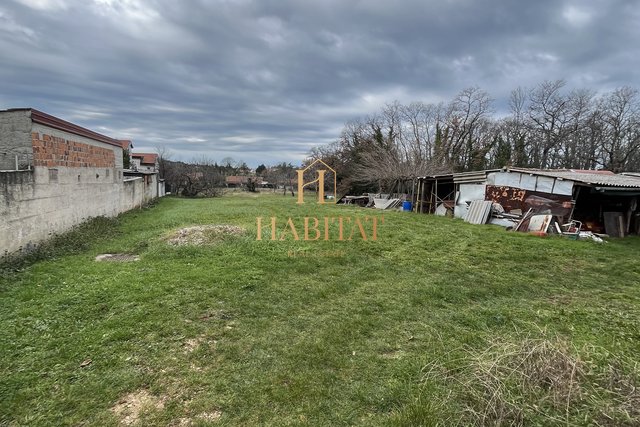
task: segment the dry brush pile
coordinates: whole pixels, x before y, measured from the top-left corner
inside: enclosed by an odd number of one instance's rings
[[[448,385],[451,398],[462,404],[461,416],[456,422],[462,425],[500,426],[505,425],[519,426],[540,423],[547,425],[596,425],[603,426],[640,425],[640,391],[637,387],[640,374],[637,362],[616,358],[609,354],[604,355],[605,362],[601,364],[603,355],[593,347],[585,348],[580,351],[565,340],[555,337],[551,338],[525,338],[520,342],[492,341],[484,352],[466,350],[467,356],[456,363],[460,368],[448,368],[436,362],[425,366],[423,381]]]

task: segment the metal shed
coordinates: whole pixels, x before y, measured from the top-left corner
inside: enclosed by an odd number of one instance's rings
[[[522,214],[527,211],[545,212],[555,216],[563,223],[574,219],[582,222],[587,230],[619,237],[630,234],[640,234],[640,213],[638,209],[638,198],[640,194],[640,173],[615,174],[609,171],[579,170],[564,169],[558,170],[547,170],[507,167],[506,168],[459,173],[425,176],[417,179],[416,189],[415,210],[422,213],[449,214],[459,218],[466,218],[470,204],[475,201],[491,201],[500,205],[506,213]],[[500,224],[500,220],[490,222]]]

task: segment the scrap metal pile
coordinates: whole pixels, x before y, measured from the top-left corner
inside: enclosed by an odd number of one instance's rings
[[[569,220],[563,224],[565,216],[557,214],[547,203],[543,203],[539,200],[533,200],[529,203],[535,206],[530,208],[523,214],[519,208],[506,212],[502,205],[496,202],[480,200],[470,202],[464,221],[473,224],[492,224],[505,226],[508,230],[526,232],[542,236],[550,234],[558,235],[573,239],[589,239],[599,242],[603,242],[603,237],[609,237],[603,234],[597,234],[590,231],[583,230],[581,221]]]
[[[383,210],[387,210],[401,207],[404,201],[408,200],[408,195],[402,194],[365,193],[360,196],[345,196],[337,203],[344,204],[354,204],[363,207],[372,207]]]

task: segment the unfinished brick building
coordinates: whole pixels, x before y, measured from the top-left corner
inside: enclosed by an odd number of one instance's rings
[[[157,181],[154,175],[153,179],[131,178],[123,179],[123,151],[121,141],[117,140],[31,108],[0,111],[0,254],[22,250],[34,245],[55,233],[60,233],[89,218],[97,216],[113,216],[142,204],[157,195]]]

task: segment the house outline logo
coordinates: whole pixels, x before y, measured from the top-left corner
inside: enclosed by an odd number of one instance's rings
[[[304,187],[318,182],[318,204],[325,204],[324,195],[325,174],[328,170],[333,174],[334,188],[334,200],[337,196],[337,172],[321,159],[316,159],[305,168],[297,170],[298,186],[298,197],[297,204],[304,204]],[[318,163],[319,163],[328,169],[316,169],[317,177],[315,180],[305,183],[304,180],[304,173]]]

